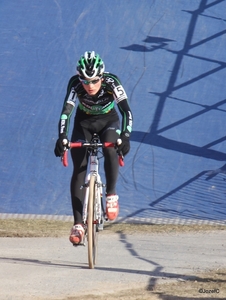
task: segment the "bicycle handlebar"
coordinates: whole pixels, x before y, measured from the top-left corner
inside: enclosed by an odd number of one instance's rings
[[[67,150],[73,148],[79,148],[83,147],[90,148],[94,147],[97,148],[104,148],[113,147],[113,148],[117,147],[117,144],[112,142],[97,143],[81,142],[69,142],[67,149],[64,153],[63,157],[62,155],[62,160],[63,166],[67,167],[68,165],[68,154],[67,156],[68,151]],[[120,153],[118,153],[119,157],[118,161],[120,166],[124,166],[124,158],[122,154]]]

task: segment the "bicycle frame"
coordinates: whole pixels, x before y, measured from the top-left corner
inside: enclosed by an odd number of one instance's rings
[[[95,216],[94,222],[98,223],[96,224],[101,224],[102,222],[102,215],[101,213],[103,205],[102,199],[103,191],[103,186],[104,186],[101,180],[101,177],[99,173],[99,162],[98,153],[97,149],[91,149],[90,153],[89,162],[89,172],[86,176],[85,183],[81,188],[86,188],[86,189],[83,206],[83,216],[82,214],[83,224],[86,225],[87,223],[88,207],[89,187],[90,178],[91,176],[95,176],[96,177],[95,184],[96,185],[95,192],[96,194],[94,195],[95,199],[95,208],[94,213],[95,211]]]

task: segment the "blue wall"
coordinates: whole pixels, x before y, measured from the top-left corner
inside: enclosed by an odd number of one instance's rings
[[[225,17],[226,3],[222,0],[163,0],[153,1],[149,0],[87,1],[64,0],[54,1],[15,0],[7,1],[0,2],[0,94],[1,98],[0,123],[0,213],[67,215],[71,215],[69,184],[72,168],[71,162],[69,168],[63,168],[59,160],[54,156],[53,151],[57,135],[57,126],[68,80],[74,74],[77,60],[87,50],[94,50],[100,54],[105,62],[107,71],[115,73],[119,76],[127,92],[134,117],[134,128],[131,140],[131,152],[126,158],[125,167],[120,169],[118,188],[121,208],[120,215],[121,219],[132,218],[161,221],[167,218],[174,220],[198,220],[221,221],[226,219],[226,153],[225,130],[226,94],[226,21]]]

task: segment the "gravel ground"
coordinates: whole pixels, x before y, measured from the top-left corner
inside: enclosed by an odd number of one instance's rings
[[[226,269],[226,230],[207,231],[142,233],[125,233],[121,232],[100,234],[99,239],[98,260],[95,269],[89,270],[87,260],[87,247],[82,246],[76,247],[71,246],[66,236],[56,238],[44,237],[14,238],[0,237],[1,246],[0,251],[1,266],[0,271],[0,300],[51,300],[94,299],[114,299],[117,294],[118,299],[162,299],[166,300],[191,299],[212,299],[214,293],[214,299],[226,299],[226,278],[225,271],[219,271]],[[194,284],[186,291],[186,286],[188,282]],[[183,288],[178,289],[178,285],[182,284]],[[211,276],[206,275],[212,269]],[[215,280],[214,278],[216,274],[220,275]]]

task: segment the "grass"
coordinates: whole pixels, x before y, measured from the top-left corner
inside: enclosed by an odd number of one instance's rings
[[[0,219],[0,237],[59,237],[68,236],[71,228],[73,224],[70,222],[52,220],[38,219]],[[220,225],[163,225],[141,224],[112,223],[106,223],[104,227],[104,231],[100,234],[117,233],[122,232],[127,234],[131,234],[141,232],[142,234],[159,233],[168,233],[191,232],[221,230],[226,230],[226,226]]]

